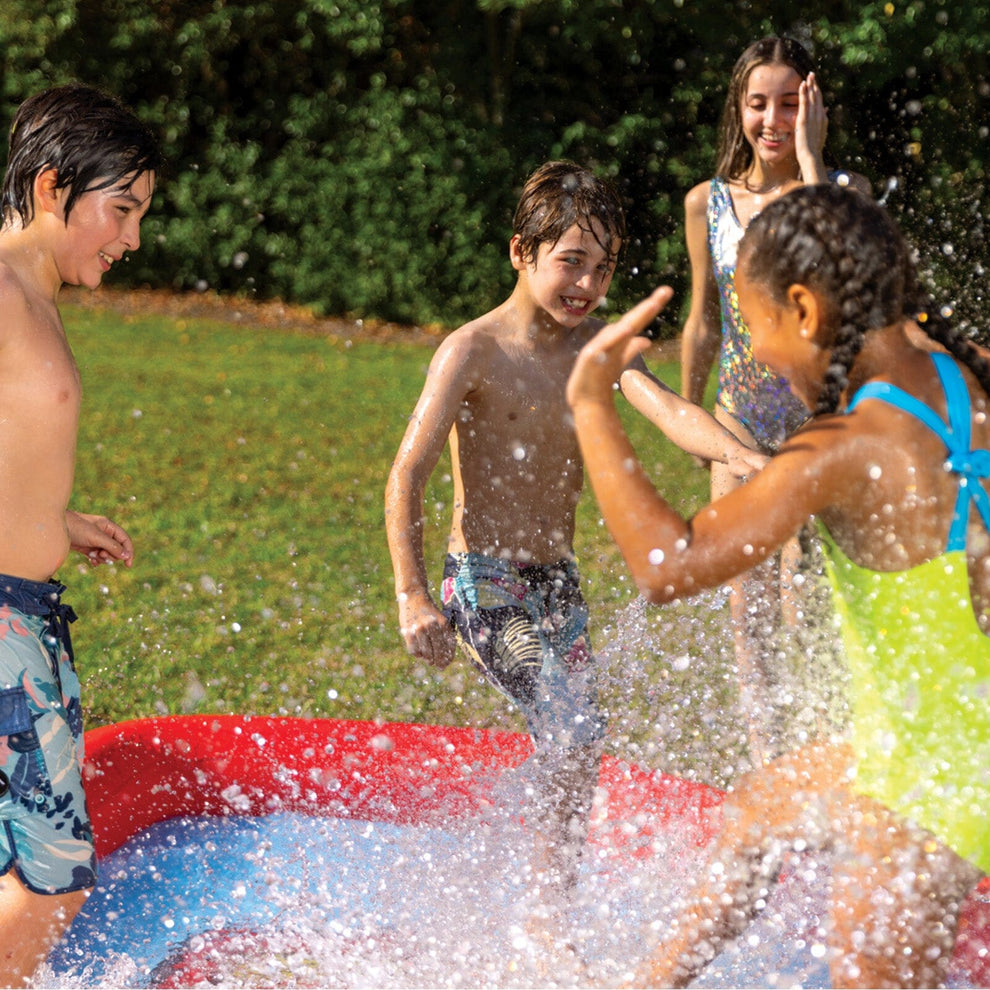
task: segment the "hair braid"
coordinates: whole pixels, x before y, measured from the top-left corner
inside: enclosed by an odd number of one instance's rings
[[[970,369],[985,391],[990,395],[990,359],[986,352],[977,347],[969,337],[957,326],[949,323],[927,293],[919,287],[918,292],[911,294],[914,304],[909,311],[917,314],[916,318],[918,326],[930,339],[943,346],[951,355]]]

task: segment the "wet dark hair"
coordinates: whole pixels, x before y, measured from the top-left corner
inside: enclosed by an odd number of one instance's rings
[[[750,76],[754,69],[763,65],[788,65],[803,79],[817,70],[812,56],[800,42],[786,37],[769,36],[752,43],[737,60],[732,72],[720,123],[716,175],[729,179],[740,177],[752,164],[753,152],[743,133],[741,111]]]
[[[85,85],[71,84],[46,90],[27,99],[18,109],[10,128],[8,161],[4,177],[0,207],[5,225],[19,218],[25,227],[34,219],[33,186],[36,175],[50,167],[57,172],[56,188],[68,188],[65,204],[66,222],[75,203],[84,192],[117,187],[125,177],[132,177],[122,189],[129,189],[134,180],[143,173],[160,171],[164,163],[158,144],[150,129],[114,97]]]
[[[597,177],[588,169],[568,161],[552,161],[544,164],[530,175],[525,184],[513,218],[513,234],[518,235],[520,252],[527,261],[535,260],[540,243],[555,244],[574,224],[591,233],[613,263],[626,234],[624,211],[619,197],[609,184]],[[604,233],[604,238],[595,229],[592,220],[598,220]]]
[[[777,199],[751,221],[739,245],[738,268],[751,281],[763,287],[777,303],[782,303],[790,286],[801,283],[821,294],[836,324],[832,354],[814,414],[834,413],[866,334],[915,315],[922,330],[973,371],[986,392],[990,395],[990,364],[963,333],[943,319],[918,280],[912,250],[885,208],[856,190],[832,184],[803,186]]]

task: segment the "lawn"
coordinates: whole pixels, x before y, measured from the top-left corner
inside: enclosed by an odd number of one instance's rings
[[[77,556],[59,574],[81,619],[73,626],[88,726],[162,713],[227,712],[434,722],[522,729],[515,712],[461,660],[439,672],[408,657],[398,636],[383,519],[384,481],[433,351],[428,344],[338,337],[227,321],[69,307],[64,316],[83,379],[84,396],[74,508],[109,514],[129,530],[136,545],[135,566],[91,569]],[[642,762],[719,782],[738,757],[738,721],[731,716],[734,690],[724,642],[724,607],[719,597],[662,609],[640,609],[589,491],[580,508],[577,543],[597,646],[606,656],[605,698],[612,713],[609,748]],[[648,468],[671,500],[688,512],[701,502],[708,476],[631,411],[626,419]],[[449,515],[449,472],[442,464],[427,494],[427,546],[431,575],[439,575]],[[656,372],[676,387],[677,364],[662,364]]]

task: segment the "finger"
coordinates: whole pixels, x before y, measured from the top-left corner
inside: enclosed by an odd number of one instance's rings
[[[648,326],[663,310],[673,295],[673,289],[668,286],[661,286],[656,289],[648,296],[631,309],[617,322],[616,326],[622,326],[623,333],[638,334]]]
[[[634,338],[652,322],[666,306],[673,294],[673,290],[667,286],[661,286],[631,309],[615,322],[605,327],[594,340],[593,348],[605,351],[610,350],[625,341]],[[632,342],[636,345],[628,355],[628,361],[648,348],[651,342],[644,337]]]

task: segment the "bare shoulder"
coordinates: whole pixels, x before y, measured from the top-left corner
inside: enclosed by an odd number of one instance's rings
[[[476,385],[492,361],[497,349],[496,340],[498,326],[490,312],[481,317],[463,325],[452,331],[441,341],[430,364],[430,376],[435,378],[456,379],[463,383],[465,390],[469,390]]]
[[[711,180],[705,180],[691,188],[685,196],[685,209],[686,215],[697,215],[699,212],[703,214],[706,210],[711,188]]]
[[[39,321],[39,307],[31,304],[23,282],[17,271],[0,256],[0,309],[3,313],[3,319],[0,323],[0,343],[8,342],[29,329]]]
[[[0,253],[0,299],[4,307],[13,306],[19,306],[23,308],[27,306],[27,293],[22,279],[16,268],[6,261]]]

